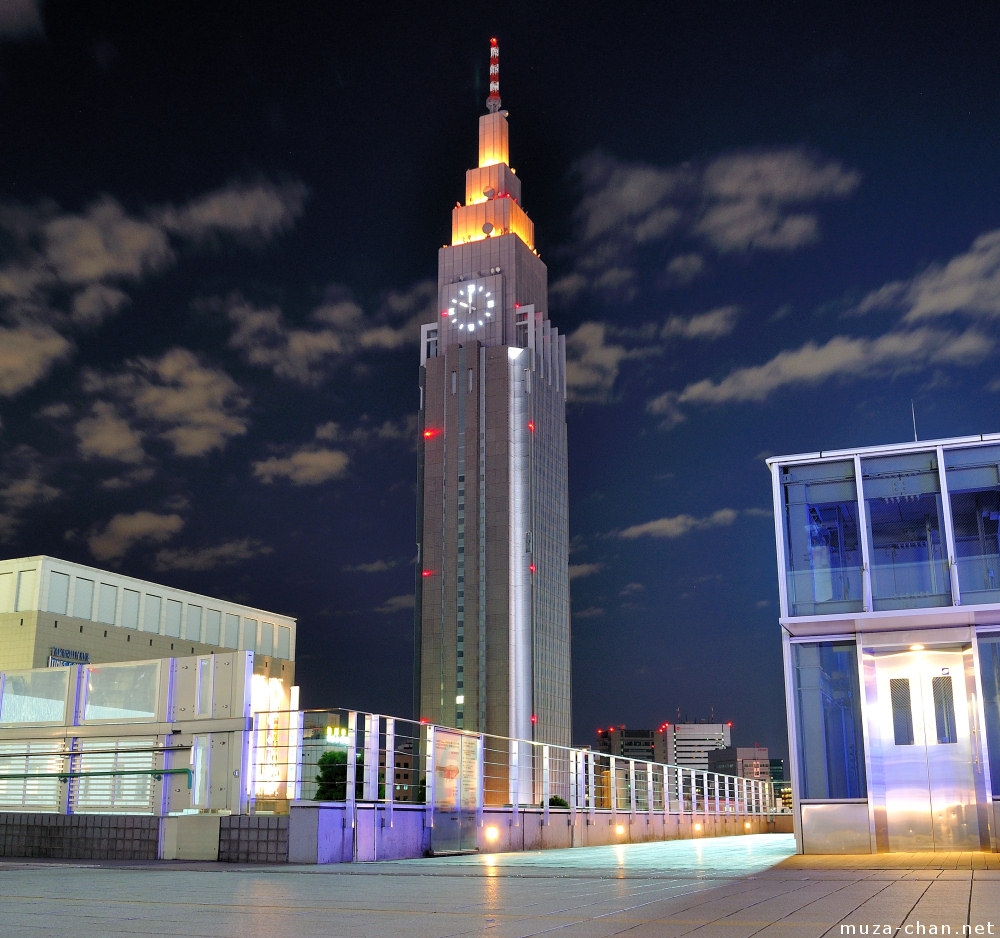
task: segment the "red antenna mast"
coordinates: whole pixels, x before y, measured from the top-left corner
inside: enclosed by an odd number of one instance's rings
[[[491,37],[490,44],[489,89],[489,95],[487,101],[487,108],[490,113],[494,113],[500,110],[501,102],[499,91],[499,53],[497,39]]]

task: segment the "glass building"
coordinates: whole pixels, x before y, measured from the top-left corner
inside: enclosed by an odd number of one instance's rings
[[[773,458],[767,460],[772,476],[796,836],[800,853],[825,853],[998,849],[994,803],[1000,790],[1000,434]]]
[[[421,328],[417,531],[418,559],[415,618],[415,716],[430,722],[493,735],[563,745],[570,743],[570,651],[565,340],[548,319],[547,269],[535,250],[533,224],[521,207],[521,182],[509,165],[507,112],[499,108],[496,41],[491,44],[491,87],[487,113],[479,118],[478,165],[466,172],[465,200],[452,210],[452,242],[439,250],[438,302],[433,319]],[[520,786],[531,781],[523,766],[531,754],[511,752],[511,761],[521,758]],[[529,789],[495,793],[505,803],[522,797]]]

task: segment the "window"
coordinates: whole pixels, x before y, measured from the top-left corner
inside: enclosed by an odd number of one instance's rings
[[[898,746],[906,746],[913,745],[914,741],[910,684],[908,679],[890,679],[890,699],[893,719],[894,739],[894,744]]]
[[[75,593],[73,601],[73,616],[77,618],[91,619],[93,607],[94,587],[94,581],[87,578],[77,577],[75,581]]]
[[[180,637],[181,622],[182,614],[182,603],[176,600],[168,599],[166,602],[166,610],[164,630],[164,634],[171,637]]]
[[[193,641],[201,641],[201,631],[203,608],[197,605],[188,605],[184,625],[184,638]]]
[[[862,461],[863,491],[867,510],[873,605],[875,610],[898,609],[946,605],[951,603],[950,577],[944,545],[940,485],[935,452],[902,454],[869,459]]]
[[[142,626],[144,631],[155,633],[159,631],[160,616],[161,610],[161,597],[147,594],[145,598],[145,607]]]
[[[784,467],[782,471],[784,498],[784,539],[788,606],[790,615],[808,615],[861,611],[863,603],[862,554],[859,536],[857,495],[853,459]]]
[[[863,798],[867,795],[860,704],[860,688],[856,646],[852,641],[793,644],[791,648],[794,672],[794,702],[800,766],[800,790],[804,799]]]
[[[134,629],[138,628],[139,606],[139,601],[140,595],[137,590],[123,589],[122,612],[122,626]]]
[[[945,451],[946,478],[950,499],[954,533],[955,559],[958,571],[960,593],[963,605],[977,603],[1000,602],[1000,493],[1000,445]]]
[[[68,574],[52,571],[49,576],[49,594],[48,611],[54,613],[65,615],[68,611],[68,598],[70,578]]]
[[[115,621],[118,591],[117,587],[109,584],[101,583],[99,588],[97,621],[104,624],[114,625]]]
[[[979,653],[983,698],[982,703],[986,728],[986,746],[990,767],[990,774],[994,792],[1000,792],[1000,633],[979,635]]]
[[[205,614],[205,635],[204,639],[205,643],[212,645],[217,645],[221,644],[221,612],[218,610],[208,609]]]

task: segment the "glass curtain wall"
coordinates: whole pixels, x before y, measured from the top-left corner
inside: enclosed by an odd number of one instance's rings
[[[867,794],[860,699],[860,686],[856,643],[851,641],[801,643],[790,645],[794,674],[794,704],[800,763],[799,791],[802,799],[830,799],[865,798]]]
[[[998,537],[998,522],[1000,518],[1000,446],[990,446],[945,451],[947,489],[949,493],[954,532],[955,557],[962,605],[1000,602],[1000,541]]]
[[[781,470],[785,501],[785,560],[787,575],[789,614],[795,617],[861,611],[864,598],[861,573],[861,544],[858,534],[858,495],[854,477],[854,461],[849,459],[835,462],[809,463],[799,466],[787,466]]]
[[[936,453],[924,451],[862,460],[863,489],[867,511],[873,604],[875,611],[949,605],[952,599],[942,516],[942,506]]]

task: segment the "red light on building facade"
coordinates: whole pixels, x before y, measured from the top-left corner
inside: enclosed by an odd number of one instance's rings
[[[434,575],[434,571],[430,570],[423,570],[422,573],[422,577],[426,578]]]
[[[426,439],[431,439],[435,437],[441,433],[441,430],[437,428],[430,428],[424,430],[423,435]]]
[[[535,425],[533,421],[529,421],[528,425],[527,425],[530,432],[534,432],[535,430]]]

